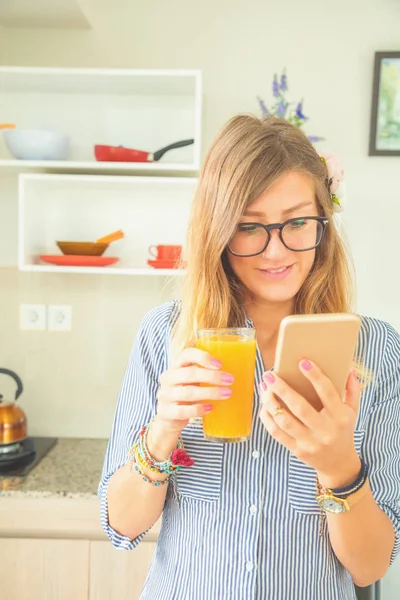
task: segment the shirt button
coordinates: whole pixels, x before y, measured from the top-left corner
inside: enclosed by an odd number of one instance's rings
[[[253,504],[250,508],[251,515],[252,513],[253,515],[256,514],[257,510],[257,507],[254,505]]]
[[[253,458],[255,459],[259,458],[260,454],[259,451],[255,450],[252,453]]]
[[[246,564],[246,570],[249,572],[253,570],[254,566],[252,561],[248,561]]]

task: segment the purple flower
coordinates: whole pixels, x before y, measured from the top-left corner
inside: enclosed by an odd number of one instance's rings
[[[285,118],[287,108],[283,102],[281,101],[280,101],[277,106],[277,108],[276,115],[281,118]]]
[[[299,119],[304,120],[308,119],[307,118],[303,113],[302,111],[303,109],[302,102],[303,101],[299,102],[296,108],[296,115]]]
[[[272,89],[274,97],[280,97],[280,93],[278,79],[276,74],[275,73],[272,87]]]
[[[309,139],[311,143],[317,143],[315,142],[325,141],[325,138],[324,138],[317,136],[308,136],[308,140]]]
[[[286,92],[288,88],[287,83],[287,78],[286,73],[283,73],[281,76],[280,85],[280,89],[282,92]]]
[[[259,97],[257,97],[259,105],[261,111],[262,117],[266,117],[270,114],[269,113],[268,109],[264,101]]]

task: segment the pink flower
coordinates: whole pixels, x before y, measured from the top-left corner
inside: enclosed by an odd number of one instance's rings
[[[338,189],[340,185],[343,180],[344,174],[340,158],[336,155],[331,153],[326,153],[321,156],[325,161],[328,173],[329,178],[332,182],[330,188],[331,193],[335,193]]]

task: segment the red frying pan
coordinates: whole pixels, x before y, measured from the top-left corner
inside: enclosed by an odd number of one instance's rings
[[[152,153],[140,150],[126,148],[122,146],[94,145],[95,157],[97,161],[114,162],[149,162],[158,161],[164,154],[170,150],[190,145],[194,143],[194,139],[188,139],[171,144]]]

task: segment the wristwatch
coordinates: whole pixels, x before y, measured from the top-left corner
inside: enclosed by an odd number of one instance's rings
[[[360,473],[355,482],[345,488],[335,489],[332,490],[321,485],[317,478],[317,494],[316,499],[322,510],[329,513],[338,514],[349,511],[353,505],[357,503],[370,489],[367,473],[367,468],[365,463],[362,461],[362,467]]]

